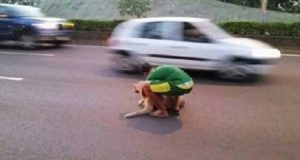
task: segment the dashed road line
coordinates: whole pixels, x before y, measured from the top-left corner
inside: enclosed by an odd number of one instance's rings
[[[4,52],[0,51],[0,54],[13,55],[24,55],[35,56],[39,56],[52,57],[56,55],[52,54],[45,54],[31,53],[16,52]]]
[[[71,44],[69,44],[64,46],[71,47],[88,48],[96,48],[105,49],[109,47],[107,46],[93,45],[81,45]]]
[[[21,81],[25,78],[11,77],[0,76],[0,80],[4,80],[17,81]]]

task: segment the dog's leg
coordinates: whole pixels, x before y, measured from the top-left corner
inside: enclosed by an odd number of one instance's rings
[[[150,104],[147,98],[145,99],[144,100],[144,108],[140,110],[133,112],[127,113],[125,116],[125,118],[131,118],[133,117],[142,115],[151,113],[152,112],[154,107],[153,106],[151,103]]]
[[[145,98],[141,98],[143,99],[139,100],[138,105],[139,107],[144,108],[145,104],[144,106],[145,100]]]

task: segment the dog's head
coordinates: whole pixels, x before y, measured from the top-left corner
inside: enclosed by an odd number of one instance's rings
[[[133,84],[133,88],[135,93],[141,93],[142,91],[142,90],[144,83],[145,82],[141,81],[140,82]]]

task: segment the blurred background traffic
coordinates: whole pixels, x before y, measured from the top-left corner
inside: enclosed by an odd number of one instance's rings
[[[117,53],[118,57],[114,59],[119,70],[126,71],[136,71],[142,63],[149,63],[153,65],[172,64],[188,69],[201,69],[221,72],[222,77],[247,78],[249,74],[265,74],[269,68],[282,55],[278,49],[285,48],[295,48],[299,45],[300,27],[300,0],[294,0],[178,0],[113,0],[109,1],[101,0],[80,0],[76,1],[68,0],[63,1],[55,0],[50,1],[42,0],[1,0],[0,11],[0,40],[2,45],[20,46],[25,49],[32,49],[42,46],[53,46],[58,47],[66,43],[88,44],[109,46],[112,53]],[[161,18],[163,17],[186,17],[184,18]],[[157,17],[152,20],[145,17]],[[234,37],[248,37],[243,39]],[[129,20],[136,18],[140,20]]]
[[[74,35],[76,43],[85,43],[99,45],[105,45],[108,38],[113,30],[119,23],[128,19],[150,17],[187,17],[206,18],[217,24],[230,33],[239,36],[266,35],[270,38],[264,39],[266,37],[254,37],[270,43],[281,44],[270,40],[272,36],[279,36],[300,37],[300,26],[299,22],[300,16],[300,4],[299,0],[165,0],[163,1],[157,0],[82,0],[72,1],[74,0],[53,0],[49,1],[43,0],[0,0],[0,3],[5,3],[34,6],[41,9],[35,9],[34,16],[46,15],[48,17],[57,17],[65,19],[75,24],[76,35]],[[26,10],[19,7],[13,7],[18,10],[19,17],[28,17]],[[7,13],[2,13],[1,23],[7,22],[8,18],[4,19]],[[64,23],[64,29],[72,29],[73,25]],[[14,23],[19,20],[13,19]],[[64,37],[62,39],[66,40],[68,38]]]

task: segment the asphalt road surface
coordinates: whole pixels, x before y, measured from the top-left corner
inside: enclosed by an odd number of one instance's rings
[[[117,73],[112,70],[110,56],[103,47],[69,46],[58,49],[47,49],[31,51],[27,51],[16,49],[0,49],[0,160],[184,160],[300,160],[300,57],[291,55],[282,57],[272,74],[256,82],[248,83],[241,83],[223,82],[206,73],[196,72],[190,72],[196,83],[193,92],[186,97],[187,105],[181,112],[179,117],[172,117],[165,119],[154,118],[147,116],[131,119],[123,118],[124,114],[137,108],[137,102],[139,98],[132,90],[131,84],[144,78],[140,75],[129,75]]]

